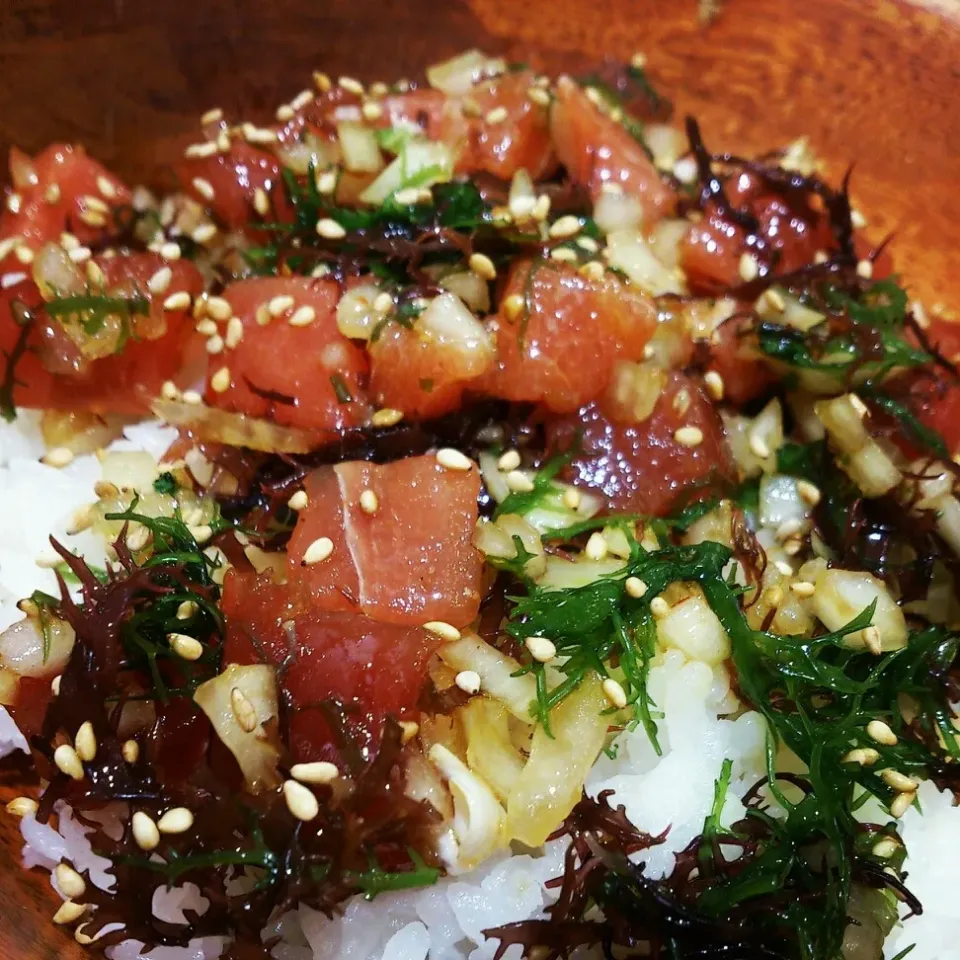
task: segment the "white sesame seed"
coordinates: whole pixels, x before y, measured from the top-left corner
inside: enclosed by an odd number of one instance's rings
[[[851,208],[851,223],[854,228],[858,229],[862,229],[867,226],[868,222],[863,213],[858,208]]]
[[[256,729],[258,722],[256,711],[252,703],[238,687],[233,687],[230,696],[231,707],[234,717],[241,729],[246,733],[251,733]]]
[[[658,619],[661,619],[669,614],[670,610],[670,605],[663,597],[657,596],[651,600],[650,609],[653,616]]]
[[[813,261],[814,264],[822,264],[828,262],[829,258],[828,254],[822,250],[818,250],[814,252]]]
[[[571,215],[565,215],[556,220],[549,228],[548,233],[551,238],[558,239],[565,239],[576,235],[581,230],[581,223],[578,217]]]
[[[363,84],[354,78],[347,76],[340,76],[338,79],[338,85],[345,90],[358,96],[362,96],[365,93]]]
[[[190,830],[194,823],[194,816],[190,810],[184,807],[177,807],[167,811],[162,815],[157,824],[157,828],[161,834],[173,835],[182,834]]]
[[[256,187],[254,191],[253,205],[255,210],[261,217],[265,217],[270,212],[270,203],[269,198],[265,190],[261,187]]]
[[[627,699],[626,694],[621,684],[613,678],[608,677],[602,683],[602,692],[610,704],[617,709],[621,709],[625,707],[627,703]]]
[[[228,366],[223,366],[216,371],[210,378],[210,385],[214,392],[222,393],[230,388],[232,380],[230,370]]]
[[[67,900],[62,903],[54,914],[52,920],[54,924],[61,925],[69,925],[75,922],[87,912],[87,905],[76,903],[71,900]]]
[[[317,89],[321,92],[326,92],[330,90],[332,85],[330,77],[325,73],[321,71],[313,71],[312,78]]]
[[[798,581],[791,584],[790,587],[791,591],[800,597],[805,598],[811,597],[815,592],[815,585],[807,581]]]
[[[796,485],[797,491],[801,499],[810,506],[815,506],[820,502],[821,496],[821,492],[817,486],[806,480],[801,479],[796,481]]]
[[[876,857],[882,859],[888,859],[894,856],[901,847],[893,838],[887,837],[874,844],[871,849],[871,853]]]
[[[285,123],[293,118],[296,112],[290,104],[283,104],[275,111],[275,119],[279,122]]]
[[[308,566],[325,561],[332,554],[334,547],[332,540],[328,537],[320,537],[310,543],[303,555],[302,564]]]
[[[196,661],[202,656],[204,651],[203,646],[196,638],[182,633],[171,633],[167,635],[167,639],[173,652],[183,659],[189,661]]]
[[[124,742],[121,749],[121,753],[125,763],[132,764],[136,763],[139,758],[140,750],[138,742],[132,739]]]
[[[44,192],[44,200],[49,204],[58,204],[62,197],[62,192],[59,184],[55,182],[51,182],[46,188]]]
[[[215,322],[209,318],[205,318],[196,324],[195,328],[197,332],[207,337],[216,335],[218,332],[218,328]]]
[[[334,240],[346,237],[346,229],[338,222],[331,218],[321,218],[316,225],[316,231],[318,235],[324,238]]]
[[[216,143],[211,141],[204,141],[206,142],[191,144],[185,149],[184,155],[189,158],[209,157],[217,153],[218,148]]]
[[[75,749],[78,757],[84,762],[91,762],[96,758],[98,746],[96,736],[91,721],[85,721],[79,728],[75,738]]]
[[[310,325],[316,318],[316,311],[312,306],[306,305],[302,305],[291,315],[288,321],[289,325],[293,327],[302,327]]]
[[[73,779],[78,781],[83,780],[85,774],[83,768],[81,761],[74,747],[68,744],[63,744],[54,751],[54,762],[58,769],[65,774]]]
[[[290,105],[294,110],[298,111],[302,109],[315,99],[315,92],[311,89],[303,89],[290,101]]]
[[[150,293],[156,295],[161,295],[165,293],[169,286],[172,280],[172,270],[168,265],[160,268],[151,276],[147,282],[147,286]]]
[[[210,182],[202,177],[196,177],[192,179],[192,185],[198,194],[205,200],[209,202],[213,200],[215,196],[215,192],[214,188]]]
[[[399,721],[402,732],[401,744],[405,744],[418,735],[420,727],[418,723],[414,721]]]
[[[856,268],[856,272],[857,276],[863,279],[868,279],[872,278],[874,269],[873,264],[870,260],[865,259],[859,261]]]
[[[164,300],[163,305],[164,309],[170,311],[184,311],[190,308],[191,300],[191,295],[186,291],[179,291],[170,295]]]
[[[306,491],[302,490],[298,490],[287,500],[287,505],[291,510],[298,511],[304,510],[308,505],[309,500]]]
[[[756,279],[759,274],[759,264],[755,256],[748,252],[744,252],[739,259],[738,269],[741,280],[748,283]]]
[[[20,194],[14,192],[8,195],[6,199],[6,206],[8,211],[16,215],[20,213],[22,206],[22,198]]]
[[[906,775],[901,772],[890,768],[880,771],[880,777],[886,785],[899,792],[915,792],[919,786],[919,782],[915,779]]]
[[[2,262],[14,249],[20,241],[20,237],[9,237],[0,241],[0,262]],[[65,244],[61,243],[64,249],[69,249]],[[78,242],[73,245],[76,246]]]
[[[228,320],[225,333],[225,344],[227,348],[233,349],[243,340],[244,328],[242,320],[238,317],[234,316]]]
[[[502,302],[502,307],[504,314],[508,321],[515,322],[522,314],[526,306],[525,299],[522,294],[509,294]]]
[[[90,248],[83,246],[78,246],[68,251],[68,256],[71,261],[78,264],[89,261],[92,254]]]
[[[778,607],[782,604],[784,597],[783,591],[779,585],[773,585],[765,589],[762,593],[762,598],[765,603],[771,607]]]
[[[80,899],[86,892],[86,884],[81,875],[67,863],[59,863],[53,872],[58,888],[63,895],[72,900]]]
[[[458,673],[455,678],[455,683],[458,688],[471,695],[477,694],[480,690],[481,686],[481,679],[478,673],[472,670],[465,670]]]
[[[377,102],[368,100],[362,105],[361,110],[362,116],[369,121],[375,121],[384,115],[383,107]]]
[[[917,796],[916,792],[902,792],[897,794],[890,806],[890,813],[896,819],[901,818],[914,803]]]
[[[294,764],[290,771],[292,777],[302,783],[324,785],[328,784],[338,778],[340,771],[335,764],[325,761],[315,761],[311,762]]]
[[[876,719],[869,722],[866,728],[867,735],[876,742],[886,746],[893,746],[897,744],[898,738],[890,726],[886,722]]]
[[[505,106],[500,105],[490,110],[485,116],[485,122],[492,124],[499,124],[508,118],[508,112]]]
[[[86,262],[85,272],[89,283],[94,286],[102,287],[105,282],[105,277],[103,272],[99,265],[93,259]]]
[[[591,260],[579,267],[578,272],[583,276],[592,281],[597,282],[602,281],[605,275],[605,266],[600,262],[595,260]]]
[[[35,815],[39,806],[37,802],[31,798],[20,796],[12,800],[6,804],[6,808],[7,812],[14,816],[22,817]]]
[[[550,97],[548,92],[538,87],[530,87],[527,92],[527,97],[534,103],[543,107],[549,107],[550,103]]]
[[[175,261],[181,259],[181,247],[175,242],[169,241],[163,243],[160,247],[158,252],[162,259],[169,261]]]
[[[148,814],[142,811],[138,811],[133,814],[132,821],[132,832],[134,840],[140,848],[146,851],[153,851],[160,843],[160,834],[156,823]]]
[[[28,265],[32,263],[35,258],[34,252],[30,247],[20,244],[15,249],[14,254],[17,260],[24,265]]]
[[[647,56],[642,52],[638,51],[633,54],[630,61],[631,66],[636,70],[643,71],[647,64]]]
[[[455,642],[461,638],[461,634],[459,630],[451,624],[444,621],[430,621],[423,624],[423,628],[429,632],[441,638],[446,642]]]
[[[453,448],[440,448],[436,454],[436,460],[438,464],[446,469],[457,471],[470,471],[474,465],[473,461],[460,451]]]
[[[596,254],[599,251],[600,247],[597,241],[590,237],[586,236],[579,236],[575,242],[578,247],[592,254]],[[598,264],[602,268],[602,264]]]
[[[90,210],[104,215],[108,214],[110,209],[104,201],[93,195],[82,195],[82,201]]]
[[[62,675],[56,675],[51,682],[51,691],[56,698],[60,695],[60,690],[62,679]]]
[[[271,317],[277,318],[287,311],[294,307],[295,301],[293,297],[289,295],[279,295],[272,298],[267,305],[267,309]]]
[[[317,178],[317,186],[318,192],[324,195],[332,194],[336,188],[337,182],[337,175],[335,171],[330,170],[320,174]]]
[[[604,534],[600,531],[595,531],[589,538],[583,552],[589,560],[598,561],[604,559],[608,552],[608,545]]]
[[[205,223],[195,228],[191,234],[191,239],[195,242],[202,245],[207,244],[214,239],[218,232],[217,226],[212,223]]]
[[[403,412],[397,409],[391,408],[381,408],[373,413],[371,417],[371,424],[376,427],[380,428],[393,426],[400,422],[403,418]]]
[[[219,296],[211,296],[205,302],[205,310],[213,319],[221,322],[227,320],[231,317],[233,312],[231,304],[226,298]]]
[[[59,469],[64,468],[73,462],[75,454],[68,447],[55,447],[47,452],[40,460],[48,466]]]
[[[208,110],[203,114],[201,115],[200,122],[202,126],[205,126],[219,123],[223,118],[224,114],[222,108],[216,107]]]
[[[562,500],[564,507],[570,510],[577,510],[580,506],[582,502],[582,494],[575,488],[569,487],[563,491]]]
[[[776,539],[782,541],[793,537],[800,532],[803,523],[797,518],[791,518],[782,522],[775,531],[775,535]]]
[[[491,281],[496,278],[496,269],[494,263],[487,255],[480,253],[473,253],[468,260],[470,270],[482,278]]]
[[[381,316],[385,315],[393,309],[394,305],[394,300],[392,295],[385,291],[378,294],[374,299],[371,305],[374,311]]]
[[[555,644],[547,638],[537,636],[533,636],[526,639],[525,646],[533,658],[539,662],[544,663],[550,662],[556,657],[557,653]]]
[[[376,514],[379,508],[379,500],[376,493],[370,489],[365,489],[361,494],[359,500],[359,504],[362,511],[368,515],[372,515]]]
[[[634,576],[629,576],[625,582],[625,589],[627,594],[634,599],[638,599],[644,597],[648,590],[647,584],[639,578]]]
[[[514,450],[509,450],[502,454],[499,458],[497,462],[498,469],[502,471],[509,471],[517,469],[521,463],[521,457],[518,451]]]
[[[575,251],[567,247],[556,247],[550,250],[550,258],[556,261],[561,262],[573,263],[577,262],[578,257]]]
[[[200,393],[194,390],[187,390],[182,393],[181,400],[188,405],[202,405],[203,399]]]
[[[703,434],[701,430],[694,426],[684,426],[675,430],[674,437],[675,441],[682,446],[691,448],[699,445],[703,440]]]
[[[276,131],[268,128],[260,128],[250,123],[244,123],[241,128],[241,132],[245,140],[251,144],[260,145],[270,145],[276,143],[278,138]]]
[[[297,819],[304,822],[308,822],[316,818],[319,813],[319,804],[316,797],[308,787],[292,779],[284,781],[282,788],[286,804],[291,814]]]
[[[197,603],[192,600],[184,600],[179,604],[175,615],[177,620],[186,620],[191,618],[197,613],[199,608]]]
[[[505,475],[506,484],[511,491],[520,493],[531,492],[535,487],[532,479],[527,474],[520,470],[512,470]]]

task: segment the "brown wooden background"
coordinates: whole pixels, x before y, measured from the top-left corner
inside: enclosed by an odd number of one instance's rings
[[[960,226],[960,4],[954,0],[725,0],[719,19],[704,29],[694,0],[205,0],[0,0],[0,154],[14,142],[31,152],[56,139],[78,140],[128,179],[158,181],[162,167],[195,135],[199,112],[217,104],[234,116],[268,119],[274,107],[308,84],[313,68],[372,79],[419,75],[425,65],[472,45],[554,69],[573,68],[606,55],[646,51],[653,77],[681,110],[697,113],[712,147],[763,150],[805,133],[839,173],[855,160],[854,198],[869,217],[875,240],[895,230],[895,258],[915,295],[960,309],[960,284],[956,281]],[[0,959],[69,960],[75,948],[46,922],[53,909],[44,878],[19,875],[19,835],[0,819]]]

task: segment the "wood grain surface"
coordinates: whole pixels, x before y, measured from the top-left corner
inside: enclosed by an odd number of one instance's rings
[[[577,68],[603,56],[646,52],[652,77],[682,112],[696,113],[712,148],[759,152],[806,133],[837,175],[854,163],[853,195],[877,241],[892,231],[895,259],[914,295],[960,309],[960,289],[953,264],[960,241],[960,15],[959,0],[724,0],[720,16],[706,28],[698,21],[696,0],[605,0],[594,4],[564,0],[61,0],[4,0],[0,6],[0,154],[14,142],[31,152],[54,140],[77,140],[131,181],[163,182],[163,167],[196,135],[199,113],[218,104],[233,118],[268,119],[276,106],[307,85],[313,68],[374,80],[420,75],[427,64],[472,45],[553,70]],[[18,865],[21,843],[14,824],[0,818],[0,958],[14,960],[80,957],[83,951],[48,923],[55,904],[45,878],[20,874]],[[2,786],[0,800],[14,795]]]

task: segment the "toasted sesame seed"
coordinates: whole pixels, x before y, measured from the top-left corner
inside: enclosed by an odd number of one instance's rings
[[[418,723],[414,721],[398,721],[402,731],[401,744],[405,744],[412,740],[419,732],[420,728]]]
[[[509,471],[517,469],[521,464],[521,456],[517,450],[511,449],[500,456],[497,462],[498,469],[502,471]]]
[[[230,696],[231,707],[235,720],[244,732],[251,733],[256,729],[258,722],[256,711],[252,703],[238,687],[233,687]]]
[[[864,644],[868,651],[874,655],[880,655],[882,652],[882,642],[879,630],[874,626],[869,626],[864,629],[863,634]]]
[[[69,925],[75,922],[87,912],[87,905],[77,903],[70,900],[65,900],[60,906],[54,914],[52,919],[54,924],[61,925]]]
[[[804,598],[810,598],[815,592],[815,585],[807,581],[796,581],[790,585],[791,591],[799,597]]]
[[[75,739],[75,748],[77,755],[82,762],[91,762],[96,758],[98,747],[96,736],[91,721],[85,721],[78,729]]]
[[[749,447],[751,452],[757,457],[761,459],[767,459],[770,455],[770,450],[766,441],[756,432],[749,433]]]
[[[869,409],[859,397],[856,393],[851,393],[849,396],[851,405],[861,418],[866,417],[869,413]]]
[[[167,241],[161,245],[158,252],[162,259],[169,261],[175,261],[180,259],[182,252],[178,243],[171,241]]]
[[[31,798],[20,796],[12,800],[6,804],[6,808],[7,812],[14,816],[23,817],[30,815],[35,815],[39,806],[37,802]]]
[[[203,403],[203,399],[200,393],[194,390],[187,390],[182,393],[181,400],[188,405],[200,405]]]
[[[184,150],[184,155],[189,158],[209,157],[217,153],[217,143],[210,141],[206,141],[199,143],[191,144]]]
[[[557,652],[555,644],[547,638],[537,636],[533,636],[526,639],[525,646],[533,658],[538,662],[545,663],[552,661],[556,657]]]
[[[210,379],[210,385],[214,392],[222,393],[230,388],[232,380],[230,370],[228,366],[223,366],[216,371]]]
[[[600,247],[597,241],[590,237],[586,236],[578,236],[574,243],[580,248],[592,254],[596,254],[599,251]]]
[[[195,601],[187,599],[183,601],[179,604],[175,615],[177,620],[187,620],[194,616],[200,610],[198,605]]]
[[[290,772],[292,777],[301,783],[321,785],[326,785],[338,778],[340,771],[335,764],[325,761],[313,761],[315,762],[297,763],[292,766]]]
[[[312,77],[314,84],[320,92],[326,92],[330,90],[332,85],[330,77],[325,73],[321,71],[313,71]]]
[[[289,295],[279,295],[274,297],[268,302],[267,307],[268,312],[271,317],[276,318],[280,317],[281,315],[294,307],[295,301],[293,297]]]
[[[550,94],[545,90],[538,87],[530,87],[527,92],[527,97],[534,103],[543,107],[549,107],[550,103]]]
[[[570,510],[577,510],[580,506],[582,502],[582,494],[575,488],[569,487],[564,490],[562,497],[563,506]]]
[[[200,122],[202,126],[205,126],[219,123],[223,118],[224,114],[222,108],[216,107],[208,110],[203,114],[201,115]]]
[[[565,215],[556,220],[549,228],[548,233],[551,238],[558,239],[565,239],[576,235],[581,230],[581,223],[578,217],[571,215]]]
[[[456,627],[444,621],[431,621],[424,623],[423,628],[447,642],[455,642],[461,638],[461,633]]]
[[[62,192],[59,184],[55,182],[51,182],[46,188],[44,192],[44,200],[49,204],[56,204],[62,199]]]
[[[219,296],[207,297],[205,309],[207,313],[216,321],[223,321],[227,320],[231,317],[233,312],[231,304],[226,298]]]
[[[487,112],[484,119],[488,124],[499,124],[506,120],[508,116],[508,112],[505,106],[500,105]]]
[[[551,201],[549,196],[545,194],[541,194],[537,199],[531,212],[532,218],[539,222],[545,221],[548,217],[551,205]]]
[[[21,238],[17,237],[9,237],[0,241],[0,262],[2,262],[14,249],[18,244]],[[70,250],[65,244],[61,243],[64,248]],[[74,246],[79,245],[76,242]]]
[[[304,327],[310,325],[316,318],[316,311],[312,306],[306,305],[302,305],[291,315],[288,321],[289,325],[293,327]]]
[[[197,193],[205,200],[209,202],[213,200],[215,196],[215,190],[211,183],[206,179],[199,177],[192,178],[192,185]]]
[[[48,466],[60,469],[65,467],[73,462],[75,455],[68,447],[55,447],[47,452],[40,460]]]
[[[20,213],[22,206],[22,198],[20,194],[16,193],[10,193],[6,199],[6,206],[9,212],[16,214]]]
[[[915,792],[919,786],[919,782],[915,779],[906,775],[901,772],[891,768],[886,768],[880,772],[880,777],[886,785],[899,792]]]
[[[290,120],[294,117],[296,112],[292,106],[288,104],[283,104],[275,111],[275,119],[279,122],[284,123]]]
[[[520,470],[512,470],[505,475],[506,484],[511,491],[519,493],[524,493],[533,491],[535,487],[533,481],[527,474]]]
[[[512,323],[519,319],[525,308],[525,298],[520,294],[516,294],[507,295],[502,302],[502,309],[507,320]]]
[[[898,738],[890,726],[886,722],[876,719],[869,722],[866,728],[867,735],[876,742],[886,746],[893,746],[897,744]]]
[[[873,264],[870,260],[864,259],[858,262],[856,269],[857,276],[863,279],[871,279],[874,271]]]
[[[595,531],[589,538],[583,552],[589,560],[598,561],[604,559],[608,552],[608,545],[604,534],[600,531]]]
[[[167,639],[173,652],[183,659],[189,661],[196,661],[203,655],[204,649],[202,644],[194,637],[180,633],[171,633],[167,635]]]
[[[655,618],[660,619],[668,615],[670,611],[670,605],[663,597],[657,596],[650,601],[650,609],[652,614]]]
[[[472,272],[484,279],[491,281],[495,279],[497,274],[495,266],[493,262],[487,255],[480,253],[473,253],[469,259],[469,267]]]
[[[304,510],[308,505],[309,500],[306,491],[302,490],[298,490],[287,500],[287,505],[291,510],[298,511]]]
[[[212,223],[207,223],[199,226],[194,229],[191,234],[191,239],[195,242],[202,245],[208,244],[218,233],[217,227]]]
[[[882,859],[888,859],[894,856],[901,847],[893,838],[887,837],[874,844],[871,849],[871,853],[876,857]]]
[[[359,504],[361,509],[365,514],[372,515],[376,514],[379,508],[379,500],[376,493],[370,489],[365,489],[361,494],[359,498]]]
[[[315,92],[311,89],[302,89],[290,102],[290,106],[297,111],[301,110],[315,99]]]
[[[98,197],[88,194],[81,198],[83,203],[92,211],[105,215],[109,213],[110,209],[106,203]]]
[[[63,744],[54,751],[54,762],[58,769],[71,778],[78,781],[83,780],[85,775],[81,760],[74,747],[68,744]]]
[[[578,272],[589,280],[596,282],[602,281],[605,275],[605,266],[600,262],[595,260],[591,260],[580,266]]]
[[[263,217],[269,214],[270,208],[270,203],[269,198],[265,190],[261,187],[256,187],[254,191],[253,205],[256,212]]]
[[[140,848],[146,851],[153,851],[160,843],[160,833],[154,820],[146,812],[138,811],[133,814],[132,821],[132,832],[134,840]]]
[[[800,532],[802,524],[798,518],[789,518],[781,523],[775,531],[775,535],[776,539],[782,541],[793,537]]]
[[[175,311],[184,311],[190,308],[191,302],[191,295],[186,291],[179,291],[170,295],[164,300],[163,304],[164,310]]]
[[[579,259],[575,251],[567,247],[554,247],[550,252],[550,259],[560,262],[575,263]]]
[[[371,424],[375,427],[383,428],[393,426],[400,422],[403,418],[403,412],[394,408],[381,408],[373,413],[371,417]]]
[[[302,560],[302,564],[308,566],[325,561],[332,554],[334,547],[332,540],[328,537],[320,537],[309,544],[304,553]]]
[[[797,492],[803,501],[811,506],[817,505],[821,499],[821,492],[816,485],[806,480],[801,479],[796,482]]]
[[[745,252],[739,257],[738,269],[740,278],[746,283],[753,281],[759,274],[759,264],[755,256],[749,252]]]
[[[160,268],[151,276],[147,282],[147,286],[150,293],[156,295],[161,295],[165,293],[169,286],[172,280],[172,270],[168,265]]]
[[[626,694],[621,684],[613,678],[608,677],[602,683],[602,692],[610,704],[617,709],[621,709],[625,707],[627,703],[627,699]]]
[[[813,256],[813,264],[822,264],[828,262],[829,258],[828,254],[822,250],[816,250]]]
[[[177,807],[166,811],[158,821],[157,826],[160,833],[170,835],[182,834],[190,830],[194,823],[194,816],[190,810],[184,807]]]
[[[890,813],[896,819],[902,818],[914,803],[917,796],[916,792],[902,792],[897,794],[890,806]]]
[[[474,465],[473,461],[460,451],[453,448],[442,448],[437,451],[435,456],[438,464],[446,469],[457,471],[470,471]]]
[[[335,190],[337,185],[337,173],[333,170],[329,170],[318,175],[316,180],[318,192],[324,195],[332,194]]]
[[[105,282],[104,274],[102,270],[96,262],[89,259],[86,263],[85,272],[89,283],[94,286],[103,286]]]
[[[276,131],[268,128],[260,128],[250,123],[244,123],[241,128],[241,132],[245,140],[251,144],[260,145],[269,145],[277,142],[278,138]]]
[[[308,822],[316,818],[319,813],[319,804],[316,797],[308,787],[292,779],[284,781],[282,789],[287,807],[292,815],[297,819],[304,822]]]
[[[59,863],[53,872],[60,892],[72,901],[78,899],[84,895],[87,889],[86,884],[82,877],[73,867],[66,863]]]
[[[851,208],[851,223],[854,228],[858,229],[862,229],[867,226],[868,222],[863,213],[858,208]]]
[[[244,328],[242,320],[238,317],[234,316],[229,319],[227,323],[224,340],[225,346],[229,349],[233,349],[243,340]]]
[[[691,448],[699,445],[703,440],[703,433],[698,427],[692,426],[684,426],[677,429],[674,434],[675,441],[682,446]]]
[[[316,226],[316,231],[318,235],[324,238],[334,240],[341,239],[346,236],[346,229],[338,222],[330,217],[320,218]]]
[[[379,103],[369,100],[364,102],[361,108],[362,116],[369,121],[375,121],[384,115],[383,107]]]
[[[458,688],[471,695],[477,694],[480,690],[481,686],[481,679],[478,673],[472,670],[465,670],[458,673],[455,678],[455,683]]]
[[[83,246],[78,246],[68,251],[68,256],[71,261],[78,264],[83,263],[89,260],[92,254],[90,248]]]
[[[639,578],[634,576],[629,576],[625,582],[625,588],[627,595],[635,599],[639,599],[645,596],[648,590],[647,584]]]
[[[215,322],[209,318],[205,318],[196,324],[195,328],[197,332],[207,337],[216,335],[218,332],[218,328]]]
[[[630,65],[637,70],[643,71],[647,64],[647,56],[642,52],[638,51],[633,54],[630,61]]]
[[[17,260],[24,265],[28,265],[32,263],[35,258],[35,253],[30,247],[20,244],[15,249],[14,254]]]
[[[231,133],[227,130],[221,130],[217,136],[214,144],[215,148],[214,152],[225,153],[230,150],[231,138]]]
[[[124,742],[121,749],[121,753],[123,758],[126,763],[133,764],[139,759],[140,749],[138,742],[131,739]]]
[[[338,85],[345,90],[358,96],[363,96],[365,91],[363,84],[354,78],[347,76],[340,76],[338,79]]]

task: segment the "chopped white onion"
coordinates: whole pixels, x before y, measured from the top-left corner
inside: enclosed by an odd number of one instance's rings
[[[48,610],[42,610],[38,615],[26,617],[13,623],[0,634],[0,666],[19,676],[32,678],[54,676],[62,672],[68,661],[75,642],[75,632],[71,625]]]
[[[452,58],[430,66],[425,71],[427,80],[430,86],[452,96],[467,94],[474,84],[485,77],[494,76],[505,71],[506,65],[504,59],[491,57],[475,49],[470,49]]]
[[[384,166],[382,154],[374,130],[360,123],[346,121],[337,124],[337,132],[345,168],[352,173],[378,173]]]
[[[444,144],[421,140],[410,140],[403,147],[400,153],[359,196],[361,202],[378,206],[396,192],[408,186],[426,187],[436,183],[449,181],[453,173],[453,155],[451,149]]]
[[[658,640],[663,647],[680,649],[688,658],[714,666],[721,663],[730,656],[730,641],[721,623],[703,596],[698,593],[690,596],[671,606],[668,613],[656,621]]]
[[[871,624],[879,633],[880,650],[887,651],[899,649],[907,643],[908,633],[903,612],[891,596],[883,582],[865,571],[855,571],[833,568],[824,571],[816,581],[812,604],[816,616],[831,630],[838,630],[847,624],[875,601],[877,606]],[[863,648],[866,644],[865,630],[860,630],[847,636],[844,642],[850,646]]]
[[[654,254],[650,246],[635,229],[619,229],[609,233],[607,251],[609,265],[623,271],[631,281],[652,296],[685,293],[685,286],[676,272],[666,267]]]
[[[638,197],[627,194],[617,194],[603,192],[596,200],[593,212],[593,218],[600,231],[608,235],[618,231],[635,229],[641,225],[644,214],[643,207]]]

